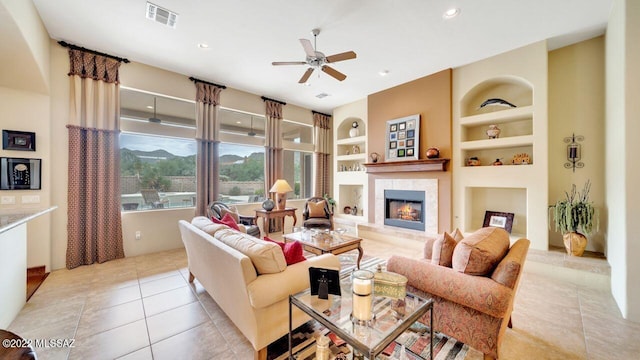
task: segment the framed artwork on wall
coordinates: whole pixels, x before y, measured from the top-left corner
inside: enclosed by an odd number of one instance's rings
[[[35,132],[28,132],[9,130],[3,130],[3,150],[9,150],[36,151]]]
[[[13,158],[8,158],[2,157],[0,160],[0,190],[41,190],[41,159]]]
[[[514,213],[499,212],[493,211],[486,211],[483,224],[483,227],[499,227],[505,229],[510,234],[512,230],[513,221],[514,217]]]
[[[419,156],[419,138],[420,114],[417,114],[409,116],[387,121],[386,132],[386,147],[385,151],[386,157],[386,161],[397,161],[418,160]]]

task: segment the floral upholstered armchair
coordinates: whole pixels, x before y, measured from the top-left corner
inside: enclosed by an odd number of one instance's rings
[[[418,260],[393,255],[388,261],[387,270],[407,276],[409,290],[426,297],[434,299],[434,330],[455,338],[484,353],[484,359],[498,359],[502,341],[507,327],[511,327],[511,317],[514,301],[530,241],[526,239],[517,240],[511,247],[508,233],[501,228],[490,227],[479,230],[459,241],[446,233],[425,244],[425,255],[430,258]]]

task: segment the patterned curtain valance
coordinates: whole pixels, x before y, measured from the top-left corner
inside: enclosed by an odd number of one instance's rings
[[[281,120],[283,118],[282,111],[282,104],[283,103],[270,100],[265,100],[266,110],[265,115],[268,117]]]
[[[220,94],[223,88],[212,84],[196,81],[195,83],[197,92],[196,97],[196,101],[202,103],[216,106],[219,105],[220,99]]]
[[[70,65],[70,71],[68,75],[75,75],[84,78],[91,78],[95,80],[100,80],[109,83],[119,83],[119,71],[120,61],[110,57],[76,49],[69,49]]]
[[[331,116],[324,114],[316,112],[313,112],[313,116],[314,126],[323,129],[330,129],[329,124],[330,124]]]

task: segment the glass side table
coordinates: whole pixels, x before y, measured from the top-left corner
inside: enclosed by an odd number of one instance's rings
[[[369,359],[374,359],[379,354],[390,344],[428,311],[430,312],[430,358],[433,359],[433,300],[422,298],[408,292],[403,300],[374,296],[373,309],[376,318],[367,325],[358,325],[351,320],[352,306],[351,279],[341,279],[341,296],[330,295],[328,300],[318,299],[318,295],[311,295],[309,289],[299,293],[289,296],[289,358],[294,359],[292,351],[292,328],[291,317],[293,306],[298,308],[334,333],[353,348],[355,355],[358,351]]]

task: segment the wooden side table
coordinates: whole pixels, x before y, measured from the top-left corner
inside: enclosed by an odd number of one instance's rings
[[[295,226],[297,221],[296,212],[297,208],[291,208],[287,207],[287,208],[281,210],[275,209],[268,211],[263,209],[255,210],[256,217],[262,218],[263,228],[267,236],[270,232],[270,220],[280,218],[283,222],[283,233],[284,231],[284,216],[293,216],[293,226]]]

